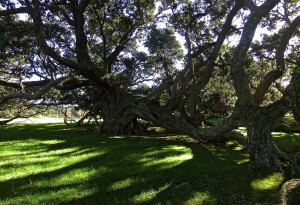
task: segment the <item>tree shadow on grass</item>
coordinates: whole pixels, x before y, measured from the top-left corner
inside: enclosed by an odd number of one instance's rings
[[[135,204],[251,204],[255,202],[268,202],[276,200],[273,193],[277,193],[278,186],[270,186],[259,188],[253,186],[253,182],[265,179],[275,173],[268,171],[247,171],[247,163],[237,164],[247,158],[242,152],[221,146],[204,146],[190,142],[183,142],[182,138],[167,136],[167,140],[162,138],[111,136],[97,136],[79,129],[69,130],[64,126],[32,125],[34,126],[20,126],[20,130],[12,127],[14,136],[1,135],[0,143],[11,140],[16,142],[28,139],[37,140],[37,143],[27,147],[28,150],[33,150],[38,143],[44,149],[40,152],[28,154],[27,162],[20,164],[20,168],[33,170],[22,175],[11,167],[12,175],[20,174],[3,180],[0,185],[0,197],[4,204]],[[46,155],[44,161],[34,162],[34,158],[40,158]],[[30,136],[23,136],[30,131]],[[59,150],[70,150],[64,153]]]

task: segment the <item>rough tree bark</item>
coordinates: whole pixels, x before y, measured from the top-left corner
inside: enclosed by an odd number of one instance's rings
[[[129,135],[133,134],[135,135],[139,135],[143,134],[143,129],[141,125],[137,122],[137,116],[134,112],[134,105],[137,100],[131,95],[121,89],[107,85],[102,84],[97,90],[97,95],[99,102],[99,106],[101,114],[103,121],[99,127],[97,132],[101,133],[116,134]]]
[[[249,109],[248,112],[249,117],[247,125],[248,143],[249,160],[254,163],[255,167],[265,167],[272,168],[275,170],[284,171],[285,166],[289,163],[288,157],[282,152],[278,148],[275,143],[271,133],[272,132],[271,127],[272,123],[269,118],[268,113],[266,109],[261,107],[256,106]]]

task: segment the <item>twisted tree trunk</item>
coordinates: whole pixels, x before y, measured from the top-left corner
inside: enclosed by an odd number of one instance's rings
[[[265,109],[257,106],[257,107],[250,109],[248,121],[247,126],[248,140],[248,144],[249,160],[257,167],[264,167],[271,168],[275,170],[284,171],[285,167],[289,161],[287,156],[282,152],[278,148],[275,143],[271,133],[271,123],[269,119],[268,114]]]
[[[117,135],[115,134],[126,135],[139,135],[143,134],[143,127],[139,124],[137,120],[137,116],[134,111],[134,105],[137,100],[131,95],[125,91],[122,90],[115,87],[111,87],[107,84],[104,88],[103,84],[102,87],[97,90],[97,94],[101,116],[103,117],[103,121],[99,127],[98,132],[103,133],[112,134]]]

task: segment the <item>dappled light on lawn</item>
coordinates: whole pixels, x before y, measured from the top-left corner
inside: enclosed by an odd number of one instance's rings
[[[204,192],[205,193],[201,192],[195,192],[191,198],[184,203],[187,205],[204,204],[215,204],[217,203],[213,196],[211,194]]]
[[[60,140],[41,140],[27,139],[29,140],[10,141],[0,142],[0,155],[2,159],[0,163],[0,181],[10,180],[25,177],[31,175],[36,175],[42,173],[50,172],[70,166],[88,159],[92,157],[98,156],[105,153],[102,151],[90,149],[82,149],[79,147],[74,147],[59,149],[49,150],[47,146],[58,145],[66,141]],[[11,174],[12,169],[15,173]]]
[[[191,152],[191,149],[183,146],[167,146],[160,150],[156,150],[148,152],[142,156],[144,157],[137,161],[141,163],[144,164],[142,165],[147,167],[152,166],[158,166],[159,169],[166,169],[171,168],[180,164],[187,160],[189,160],[193,158],[193,156]]]
[[[139,194],[134,196],[132,200],[133,203],[136,204],[137,204],[149,201],[154,198],[156,197],[156,195],[168,188],[171,184],[167,184],[163,186],[158,189],[159,190],[152,189],[144,191],[143,191]]]
[[[138,181],[138,179],[136,178],[128,178],[114,183],[112,184],[110,189],[112,190],[110,191],[115,191],[121,189],[123,189],[129,187],[134,184],[134,183]]]
[[[221,205],[247,204],[264,202],[273,203],[276,199],[280,184],[284,179],[280,173],[267,170],[254,172],[247,170],[248,158],[246,151],[235,142],[218,145],[202,145],[191,140],[187,136],[158,133],[158,136],[122,136],[96,135],[81,128],[64,129],[67,127],[61,125],[29,124],[25,125],[11,125],[7,127],[0,127],[1,134],[0,139],[0,204],[8,205],[23,204],[150,204],[196,204]],[[298,137],[293,138],[297,142],[288,144],[287,135],[280,135],[276,139],[284,141],[285,146],[298,143]]]
[[[22,194],[16,193],[20,196],[14,198],[5,200],[1,205],[7,205],[26,204],[34,205],[47,204],[59,204],[56,202],[64,203],[70,201],[75,198],[76,199],[80,199],[94,194],[98,191],[95,187],[90,189],[84,186],[76,186],[78,187],[64,188],[55,191],[45,192],[40,192],[36,194]]]
[[[259,179],[253,180],[251,183],[251,187],[256,190],[260,191],[264,191],[276,188],[277,187],[283,182],[284,178],[283,174],[281,173],[274,173],[266,177]]]
[[[83,167],[83,168],[71,170],[70,171],[60,175],[51,179],[51,183],[50,183],[46,180],[40,180],[34,183],[36,188],[62,187],[70,185],[81,185],[86,183],[89,181],[101,176],[102,175],[109,172],[109,168],[105,167],[96,168],[88,167]],[[28,186],[24,188],[29,188]]]

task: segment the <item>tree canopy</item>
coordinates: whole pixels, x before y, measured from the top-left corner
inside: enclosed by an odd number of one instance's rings
[[[86,111],[96,119],[99,115],[103,121],[97,125],[97,131],[113,134],[141,134],[143,130],[137,122],[138,118],[150,121],[174,132],[187,134],[201,142],[210,142],[223,137],[232,130],[240,126],[247,127],[250,159],[261,165],[282,169],[289,159],[274,145],[271,132],[278,121],[291,109],[294,113],[295,119],[299,120],[300,78],[299,44],[300,4],[299,0],[195,0],[191,1],[181,0],[154,1],[146,0],[53,0],[0,0],[0,9],[0,112],[6,114],[13,104],[16,111],[13,117],[22,116],[24,106],[73,104]],[[207,115],[225,118],[219,125],[211,127],[200,126]]]

